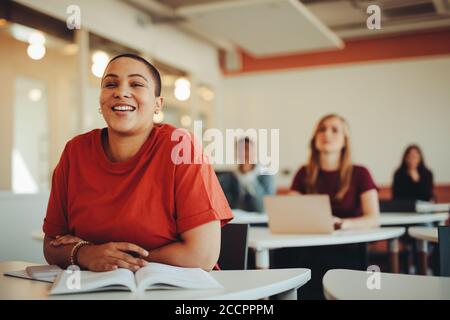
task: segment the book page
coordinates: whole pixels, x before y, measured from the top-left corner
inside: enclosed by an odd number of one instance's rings
[[[199,268],[186,268],[157,263],[149,263],[147,266],[142,268],[135,273],[135,275],[138,291],[143,291],[148,289],[173,288],[200,289],[207,289],[222,288],[222,286],[207,272]]]
[[[59,277],[56,280],[51,290],[50,294],[67,294],[97,291],[114,290],[123,290],[136,291],[136,286],[133,273],[126,269],[117,269],[117,270],[106,272],[102,272],[80,271],[80,277],[79,288],[74,281],[74,274],[63,271]]]

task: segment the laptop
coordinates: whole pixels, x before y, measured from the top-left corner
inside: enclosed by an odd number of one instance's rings
[[[265,196],[263,200],[266,211],[268,215],[268,222],[269,228],[272,233],[294,234],[325,234],[334,232],[334,225],[330,200],[328,195],[282,195],[278,196]]]

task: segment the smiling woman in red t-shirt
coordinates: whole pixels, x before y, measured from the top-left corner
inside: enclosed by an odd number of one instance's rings
[[[232,214],[212,167],[206,163],[199,164],[179,163],[172,160],[172,150],[181,141],[172,141],[172,134],[176,129],[169,125],[153,125],[153,115],[161,111],[164,99],[160,96],[161,82],[158,71],[148,62],[139,56],[127,54],[114,57],[108,65],[102,78],[100,99],[101,111],[108,127],[94,130],[76,137],[69,141],[53,174],[51,193],[43,229],[45,233],[44,254],[49,263],[65,267],[73,263],[93,271],[106,271],[118,268],[125,268],[135,271],[150,261],[186,267],[199,267],[210,271],[218,259],[220,248],[220,227],[232,218]],[[191,138],[188,134],[180,139]]]

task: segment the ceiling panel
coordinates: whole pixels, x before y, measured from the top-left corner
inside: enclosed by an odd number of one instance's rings
[[[203,4],[217,3],[222,2],[226,2],[239,1],[237,0],[158,0],[161,4],[174,8]]]
[[[188,19],[190,25],[201,30],[208,30],[208,33],[214,36],[231,42],[242,48],[252,55],[259,56],[275,55],[338,48],[343,46],[342,40],[311,13],[306,7],[296,0],[260,0],[256,1],[248,0],[236,1],[219,2],[181,7],[176,12]]]

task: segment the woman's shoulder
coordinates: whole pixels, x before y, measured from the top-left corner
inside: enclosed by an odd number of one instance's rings
[[[371,176],[371,174],[370,170],[366,167],[362,165],[360,165],[354,164],[352,167],[353,171],[353,175],[356,176]]]
[[[353,172],[352,183],[356,184],[357,187],[360,191],[362,193],[369,190],[374,189],[378,189],[375,182],[373,177],[369,170],[369,169],[364,166],[360,165],[353,165]]]
[[[425,167],[423,175],[424,174],[426,178],[432,179],[433,177],[433,172],[429,169]]]
[[[305,165],[303,165],[295,172],[294,179],[305,179],[305,178],[307,175],[307,166]]]
[[[400,167],[396,169],[394,173],[394,178],[398,178],[399,179],[405,176],[405,171],[401,168]]]
[[[95,129],[88,132],[77,135],[70,139],[66,144],[66,149],[71,149],[79,147],[86,147],[86,146],[91,144],[101,133],[102,129]]]
[[[160,140],[164,142],[171,143],[176,143],[180,142],[182,137],[186,136],[191,137],[191,135],[189,131],[183,128],[178,128],[172,125],[168,124],[159,124],[154,126],[153,130],[155,131],[155,136],[157,140]]]
[[[352,168],[353,168],[354,171],[359,172],[367,172],[370,170],[365,166],[357,164],[353,164]]]
[[[193,134],[186,129],[182,128],[178,128],[172,125],[168,124],[159,124],[154,126],[154,142],[160,150],[166,150],[172,152],[176,148],[182,148],[186,147],[186,142],[192,149],[193,139]]]
[[[168,124],[159,124],[154,126],[154,144],[161,154],[168,156],[172,159],[172,162],[179,163],[203,163],[203,158],[198,159],[195,157],[203,157],[203,150],[201,144],[201,137],[194,137],[193,133],[183,128],[178,128]],[[176,160],[173,159],[175,155]]]
[[[185,129],[180,129],[175,127],[175,126],[168,124],[155,124],[153,128],[157,133],[159,135],[172,135],[173,132],[177,130],[183,130]]]

